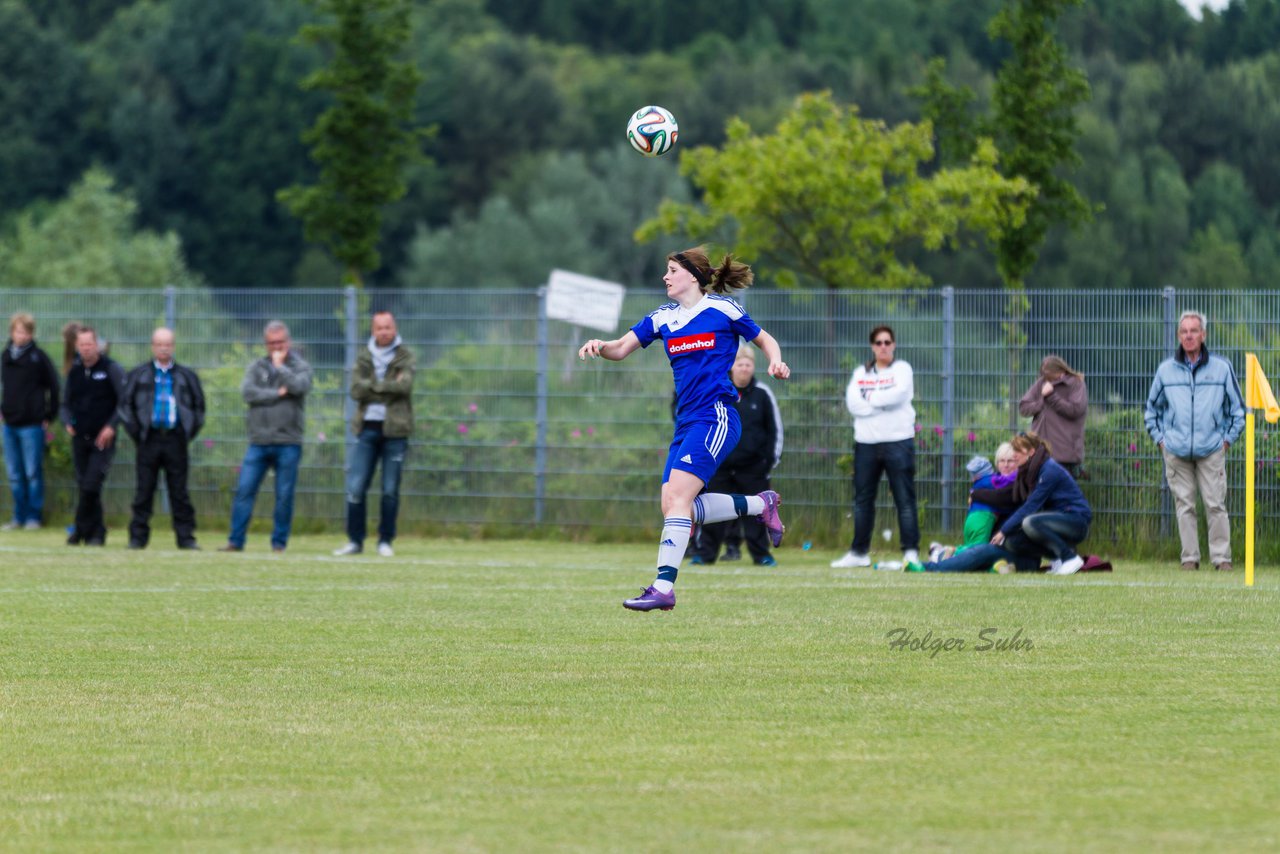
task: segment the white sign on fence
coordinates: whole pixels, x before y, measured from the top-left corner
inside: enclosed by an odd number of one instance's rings
[[[557,269],[551,272],[547,292],[547,314],[550,318],[566,321],[574,325],[610,332],[617,328],[626,288],[620,284]]]

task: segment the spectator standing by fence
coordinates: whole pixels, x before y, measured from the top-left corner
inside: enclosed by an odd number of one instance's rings
[[[118,413],[120,421],[137,445],[135,466],[136,484],[129,530],[129,549],[143,549],[148,545],[154,496],[160,471],[165,473],[173,523],[178,549],[197,550],[195,509],[188,494],[189,446],[204,424],[206,407],[202,386],[195,371],[174,360],[175,336],[171,329],[162,327],[155,330],[151,339],[152,359],[136,367],[127,375]]]
[[[277,319],[267,324],[263,333],[267,355],[249,365],[241,385],[241,394],[247,406],[247,428],[249,443],[242,465],[232,507],[231,526],[228,542],[218,551],[235,552],[243,550],[258,491],[269,468],[275,471],[275,498],[271,544],[273,552],[280,553],[286,549],[291,528],[295,490],[301,458],[305,423],[305,399],[312,385],[312,368],[292,347],[288,327]]]
[[[59,386],[57,368],[35,340],[35,318],[30,313],[20,312],[11,316],[8,341],[0,360],[0,413],[3,417],[3,440],[5,460],[13,502],[13,519],[0,527],[5,530],[42,528],[43,523],[44,495],[43,462],[46,444],[46,431],[58,412]]]
[[[854,532],[850,551],[830,564],[835,568],[870,566],[870,545],[875,523],[875,503],[881,476],[887,474],[899,521],[900,540],[904,563],[918,562],[919,530],[915,489],[915,424],[913,371],[909,363],[896,358],[896,338],[890,326],[880,325],[871,331],[872,358],[855,369],[846,391],[846,405],[854,420]]]
[[[1200,557],[1196,503],[1197,488],[1205,508],[1210,560],[1218,571],[1231,571],[1230,524],[1226,504],[1226,453],[1243,431],[1245,422],[1242,395],[1230,362],[1210,353],[1205,343],[1207,328],[1204,314],[1184,310],[1178,321],[1179,347],[1158,368],[1146,402],[1145,421],[1147,431],[1162,451],[1168,484],[1174,497],[1181,547],[1181,565],[1184,570],[1198,570]]]
[[[706,488],[708,492],[717,493],[755,495],[770,489],[770,473],[779,461],[784,441],[783,427],[776,399],[769,388],[757,382],[754,375],[756,367],[754,351],[746,345],[740,347],[731,371],[731,378],[740,395],[735,405],[741,424],[741,435],[738,443],[715,472]],[[711,564],[717,560],[721,546],[734,525],[741,525],[742,537],[755,565],[776,566],[776,560],[770,553],[770,537],[762,522],[755,516],[743,516],[735,519],[703,525],[699,535],[693,563]]]
[[[1087,390],[1083,374],[1072,369],[1060,356],[1050,354],[1042,360],[1039,375],[1021,399],[1019,408],[1022,415],[1032,418],[1030,429],[1044,440],[1052,449],[1051,456],[1076,479],[1080,479],[1084,457],[1084,435],[1088,404]]]
[[[346,477],[346,526],[348,542],[333,553],[342,556],[362,553],[367,531],[366,495],[376,466],[381,462],[382,482],[377,552],[387,558],[395,555],[391,544],[395,540],[401,478],[410,436],[413,430],[412,391],[416,361],[410,349],[404,345],[391,311],[374,313],[371,323],[371,336],[365,348],[358,353],[352,376],[350,395],[357,405],[351,428],[358,438]]]
[[[125,372],[121,366],[106,356],[96,330],[88,325],[76,324],[75,346],[76,354],[66,380],[61,412],[61,418],[71,439],[73,464],[78,492],[78,497],[74,523],[67,539],[67,545],[104,546],[107,534],[104,518],[102,494],[115,452],[116,428],[119,422],[117,412],[125,384]]]
[[[78,321],[71,321],[64,324],[61,331],[64,344],[61,375],[65,377],[70,373],[73,366],[79,359],[77,341],[79,332],[84,324]],[[106,355],[106,350],[102,349],[102,354]]]

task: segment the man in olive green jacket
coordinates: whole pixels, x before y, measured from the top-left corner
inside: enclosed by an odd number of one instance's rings
[[[370,341],[357,357],[349,393],[357,405],[351,428],[357,439],[346,476],[347,544],[333,552],[339,556],[362,553],[367,529],[366,495],[379,459],[382,467],[382,487],[377,554],[386,557],[393,556],[392,542],[395,538],[401,476],[410,436],[413,430],[412,391],[415,361],[411,351],[404,346],[398,333],[394,316],[388,311],[373,314]]]

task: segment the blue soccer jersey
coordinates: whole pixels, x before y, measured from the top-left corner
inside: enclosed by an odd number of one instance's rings
[[[661,306],[631,328],[643,348],[660,338],[663,342],[673,371],[677,403],[677,420],[710,417],[717,402],[732,404],[738,399],[738,393],[729,376],[738,348],[738,336],[752,342],[760,335],[761,329],[737,302],[728,297],[707,294],[693,307],[686,309],[673,302]]]

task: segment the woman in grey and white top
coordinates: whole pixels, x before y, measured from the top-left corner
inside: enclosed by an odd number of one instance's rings
[[[854,532],[850,550],[830,565],[836,568],[870,566],[870,544],[875,522],[875,500],[882,474],[887,474],[898,516],[900,540],[904,562],[918,561],[919,530],[914,482],[915,468],[914,450],[915,424],[913,370],[907,362],[895,358],[896,338],[891,327],[880,325],[869,335],[874,358],[855,368],[846,392],[846,404],[854,420]]]

